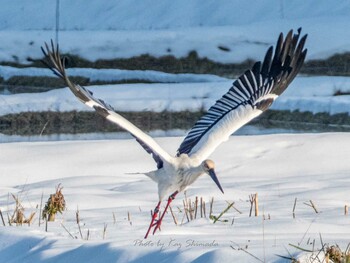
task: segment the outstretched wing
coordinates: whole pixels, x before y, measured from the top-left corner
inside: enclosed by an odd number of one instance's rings
[[[157,168],[159,169],[163,167],[163,160],[170,161],[172,157],[157,144],[152,138],[116,112],[115,111],[112,106],[106,103],[102,100],[94,97],[92,92],[85,88],[79,85],[77,85],[71,82],[66,74],[64,64],[64,57],[62,60],[58,49],[58,45],[55,47],[51,40],[51,48],[46,44],[42,50],[45,56],[44,64],[52,70],[54,74],[61,78],[70,89],[76,97],[88,106],[96,110],[96,112],[108,120],[118,125],[129,132],[140,144],[153,158],[157,164]]]
[[[303,64],[307,51],[304,47],[307,35],[304,36],[299,40],[301,29],[299,29],[297,34],[293,34],[292,29],[287,35],[284,40],[282,32],[277,42],[274,54],[272,46],[269,48],[263,62],[256,62],[252,68],[248,70],[235,81],[227,93],[212,106],[204,116],[199,119],[187,135],[178,150],[177,155],[186,154],[199,161],[206,159],[215,149],[219,144],[228,139],[231,134],[239,128],[268,109],[273,102],[288,86],[295,77]]]

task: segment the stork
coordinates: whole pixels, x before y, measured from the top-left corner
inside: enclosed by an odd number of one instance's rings
[[[158,184],[158,193],[159,201],[154,210],[149,227],[144,238],[147,238],[151,230],[155,233],[160,227],[164,216],[170,204],[177,194],[196,181],[201,175],[209,175],[223,194],[223,189],[216,175],[214,162],[208,158],[218,145],[227,140],[232,133],[268,109],[276,98],[285,90],[298,73],[303,64],[307,51],[304,47],[307,35],[300,38],[301,28],[293,35],[293,29],[289,31],[285,38],[281,32],[274,51],[272,46],[268,49],[263,61],[256,63],[236,80],[231,87],[195,124],[185,137],[177,151],[176,156],[170,155],[152,138],[115,111],[112,106],[100,99],[94,97],[92,92],[85,88],[70,81],[65,70],[65,58],[61,58],[58,47],[51,42],[51,47],[46,43],[42,50],[45,56],[43,61],[57,76],[63,80],[68,87],[78,99],[108,120],[129,132],[144,149],[148,153],[152,156],[157,166],[156,170],[144,173],[146,175]],[[161,202],[168,195],[167,203],[161,216],[159,211]]]

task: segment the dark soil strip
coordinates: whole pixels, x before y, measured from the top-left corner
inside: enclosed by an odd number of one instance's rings
[[[19,135],[60,134],[64,133],[73,134],[80,133],[111,132],[122,131],[119,127],[110,123],[98,115],[94,112],[80,112],[73,111],[64,113],[52,112],[30,112],[0,116],[0,133],[11,135]],[[291,129],[305,131],[350,131],[350,116],[347,114],[340,114],[330,115],[326,113],[313,114],[309,112],[302,112],[296,111],[292,112],[286,111],[277,111],[269,110],[260,117],[251,123],[267,128],[276,128]],[[162,112],[158,113],[152,112],[122,112],[121,114],[140,128],[145,131],[158,130],[182,129],[187,130],[191,128],[198,119],[202,116],[204,112],[193,112],[186,111],[182,112]]]
[[[51,90],[66,87],[62,80],[54,76],[53,77],[35,76],[15,76],[10,78],[6,81],[0,78],[0,94],[9,93],[13,94],[22,93],[34,93],[50,91]],[[86,86],[94,85],[117,84],[142,83],[157,83],[148,80],[138,79],[129,79],[114,81],[92,81],[88,78],[77,76],[73,76],[69,78],[75,83],[79,83],[79,85]]]
[[[156,57],[146,54],[129,58],[101,59],[94,61],[90,61],[76,55],[68,54],[64,54],[67,58],[66,67],[98,68],[110,68],[136,70],[154,70],[172,73],[203,73],[214,74],[222,76],[236,77],[253,65],[254,60],[249,59],[240,63],[228,63],[226,64],[213,61],[205,57],[200,57],[196,51],[190,51],[186,57],[177,58],[172,55],[168,55]],[[300,73],[315,75],[335,75],[350,76],[350,52],[340,54],[336,54],[326,59],[311,60],[307,60]],[[24,65],[13,62],[0,62],[1,65],[8,65],[16,67],[44,67],[41,61],[28,58],[29,63]]]
[[[75,134],[80,133],[105,132],[114,132],[123,130],[98,115],[94,112],[80,112],[72,111],[63,113],[53,112],[29,112],[18,114],[11,114],[0,117],[0,133],[11,135],[15,134],[20,135],[33,135],[44,134],[67,133]],[[163,130],[176,129],[189,129],[194,123],[204,113],[200,112],[162,112],[158,113],[152,112],[122,112],[121,114],[137,126],[146,131],[159,129]]]

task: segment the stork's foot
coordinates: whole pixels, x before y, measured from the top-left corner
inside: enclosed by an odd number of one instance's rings
[[[159,211],[160,201],[154,211],[150,225],[148,230],[144,238],[146,239],[151,229],[154,227],[153,232],[153,236],[157,230],[160,229],[161,224],[164,216],[170,204],[175,198],[178,193],[178,190],[171,195],[169,196],[167,204],[161,216],[158,220],[156,219],[158,215]]]
[[[159,209],[160,207],[161,201],[160,201],[155,208],[153,213],[152,216],[151,222],[149,226],[148,230],[144,238],[147,239],[149,233],[152,228],[153,227],[157,224],[158,220],[156,220],[157,217],[159,213]]]

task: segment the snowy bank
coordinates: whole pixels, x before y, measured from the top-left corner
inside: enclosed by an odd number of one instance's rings
[[[89,89],[94,92],[95,96],[104,100],[110,104],[118,111],[153,111],[157,112],[166,111],[197,111],[203,109],[207,109],[231,87],[233,80],[220,79],[220,82],[184,83],[150,84],[129,84],[94,86],[90,86]],[[348,77],[297,77],[283,95],[273,104],[272,109],[279,110],[287,110],[291,111],[298,110],[303,112],[308,111],[314,113],[325,112],[330,114],[345,113],[350,113],[350,95],[334,96],[336,91],[350,92],[350,82]],[[0,115],[15,113],[26,112],[54,111],[58,112],[71,111],[75,110],[80,111],[88,111],[89,109],[75,98],[67,88],[41,93],[6,95],[0,95]]]
[[[211,0],[203,1],[198,0],[164,1],[149,0],[145,1],[104,1],[102,5],[99,0],[89,1],[89,5],[82,0],[74,1],[60,0],[60,24],[59,41],[61,50],[93,61],[100,59],[127,58],[143,54],[148,54],[156,56],[171,55],[178,57],[186,56],[191,50],[196,50],[200,57],[207,57],[215,61],[227,63],[241,62],[249,58],[256,60],[261,59],[268,46],[274,44],[279,33],[303,27],[303,32],[310,34],[307,45],[309,49],[307,59],[324,59],[334,54],[350,51],[350,37],[348,30],[350,3],[345,0],[337,0],[336,3],[325,0],[319,1],[314,0],[306,2],[301,0],[285,1],[268,0],[263,2],[255,0],[245,1],[233,0],[224,0],[219,2]],[[1,20],[0,25],[0,61],[10,61],[27,63],[27,58],[42,58],[40,47],[51,39],[55,39],[55,1],[38,0],[34,2],[17,0],[9,1],[2,0],[3,4],[0,13]],[[224,51],[218,47],[225,47]],[[81,12],[82,5],[85,10]]]

